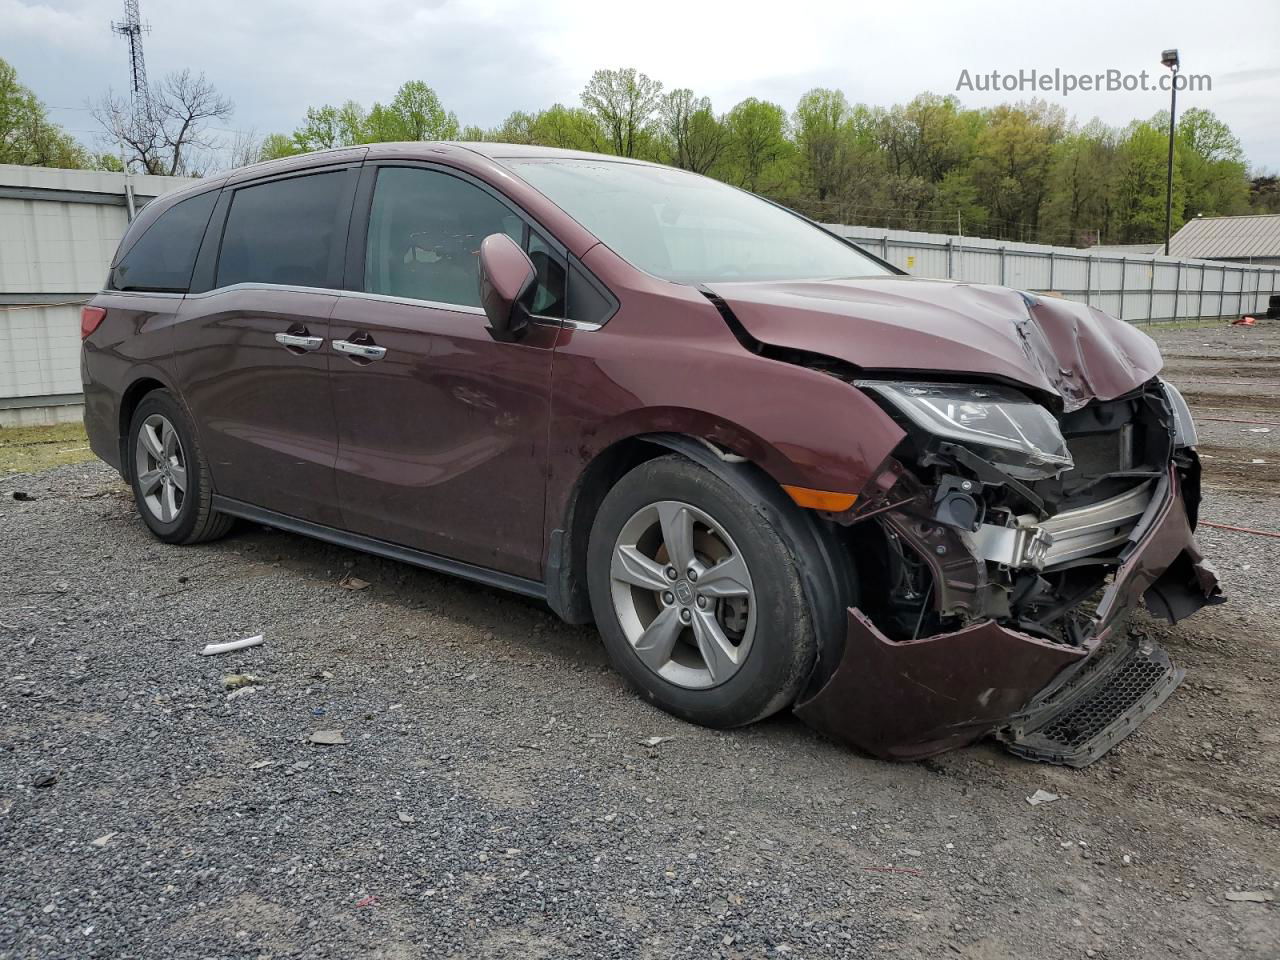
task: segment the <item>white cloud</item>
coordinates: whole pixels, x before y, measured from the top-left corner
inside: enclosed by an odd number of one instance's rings
[[[1085,73],[1108,69],[1160,71],[1159,52],[1168,45],[1180,46],[1186,71],[1214,75],[1214,91],[1180,96],[1180,106],[1207,106],[1233,126],[1255,166],[1280,167],[1274,39],[1280,32],[1280,4],[1267,0],[1235,3],[1229,17],[1217,18],[1198,0],[1147,0],[1125,3],[1082,2],[1066,7],[1001,0],[980,6],[935,0],[873,4],[831,0],[794,0],[766,5],[727,0],[614,0],[542,0],[537,4],[512,0],[366,0],[222,0],[218,3],[142,0],[142,15],[154,28],[145,39],[148,67],[153,76],[186,66],[205,73],[238,104],[234,126],[265,131],[291,129],[308,105],[331,101],[388,99],[405,79],[425,79],[464,123],[496,124],[513,109],[535,109],[558,100],[573,104],[594,68],[634,65],[670,86],[688,86],[708,95],[722,111],[746,95],[772,99],[789,108],[812,85],[840,86],[853,101],[883,104],[905,101],[921,91],[954,92],[960,70],[1039,68]],[[120,0],[0,0],[5,56],[48,104],[73,107],[127,81],[125,42],[107,28],[123,11]],[[1056,99],[1083,122],[1095,115],[1117,126],[1167,107],[1165,94],[1079,93]],[[1013,97],[965,92],[961,100],[980,107]],[[70,128],[92,126],[80,111],[54,114]]]

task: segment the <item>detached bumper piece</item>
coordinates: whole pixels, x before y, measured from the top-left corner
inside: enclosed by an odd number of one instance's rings
[[[996,735],[1011,752],[1027,759],[1079,768],[1093,763],[1131,733],[1166,700],[1182,680],[1186,671],[1175,666],[1159,645],[1126,643],[1084,662],[1077,671],[1038,697],[1018,720]]]

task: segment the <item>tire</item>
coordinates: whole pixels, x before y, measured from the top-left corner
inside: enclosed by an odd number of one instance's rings
[[[747,492],[681,456],[666,456],[643,463],[628,473],[607,493],[595,517],[588,546],[588,585],[593,612],[611,661],[633,686],[666,711],[700,725],[724,729],[755,722],[793,703],[814,664],[816,645],[813,621],[794,556],[778,533],[753,506]],[[692,553],[696,579],[682,570],[672,582],[670,560]],[[680,545],[686,517],[690,523],[692,551]],[[657,576],[666,576],[669,591],[655,591]],[[674,632],[669,658],[662,653]],[[682,620],[676,626],[671,610]]]
[[[212,510],[212,485],[207,462],[199,446],[193,425],[184,407],[169,390],[157,389],[147,394],[136,408],[130,422],[126,463],[138,512],[154,536],[169,544],[193,544],[221,538],[232,528],[233,518]]]

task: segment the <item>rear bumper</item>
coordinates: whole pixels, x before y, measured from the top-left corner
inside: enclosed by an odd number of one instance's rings
[[[1216,574],[1203,558],[1195,542],[1177,472],[1172,468],[1159,483],[1149,506],[1133,533],[1133,544],[1098,605],[1093,629],[1086,644],[1077,647],[1038,638],[984,619],[957,631],[906,642],[892,642],[857,608],[849,608],[846,644],[838,666],[816,693],[796,705],[795,712],[807,724],[830,736],[884,759],[919,759],[971,742],[1006,726],[1062,674],[1095,654],[1123,616],[1145,597],[1148,608],[1174,622],[1221,597]]]

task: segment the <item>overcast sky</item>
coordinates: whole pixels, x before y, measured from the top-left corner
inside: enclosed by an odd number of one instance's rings
[[[1264,0],[1211,4],[1198,0],[1047,3],[853,2],[849,0],[791,0],[766,4],[689,0],[542,0],[538,3],[498,0],[231,0],[141,0],[142,17],[153,27],[144,44],[151,78],[184,67],[203,72],[237,104],[231,127],[263,133],[292,130],[309,104],[387,100],[405,79],[426,80],[465,124],[495,125],[514,109],[534,110],[558,101],[573,105],[593,69],[633,65],[671,87],[686,86],[711,97],[718,112],[751,95],[776,101],[791,110],[802,93],[815,86],[841,87],[852,101],[880,105],[904,102],[922,90],[955,93],[959,74],[1039,68],[1087,74],[1108,70],[1160,72],[1159,52],[1170,45],[1180,48],[1185,72],[1211,74],[1213,91],[1179,94],[1179,108],[1205,106],[1227,121],[1242,141],[1252,167],[1280,171],[1280,2]],[[61,124],[89,142],[95,127],[83,105],[110,87],[128,88],[126,41],[109,31],[109,22],[122,16],[123,0],[0,0],[0,50]],[[1167,93],[1041,93],[1079,118],[1120,124],[1167,107]],[[964,104],[982,106],[1031,95],[958,92]]]

